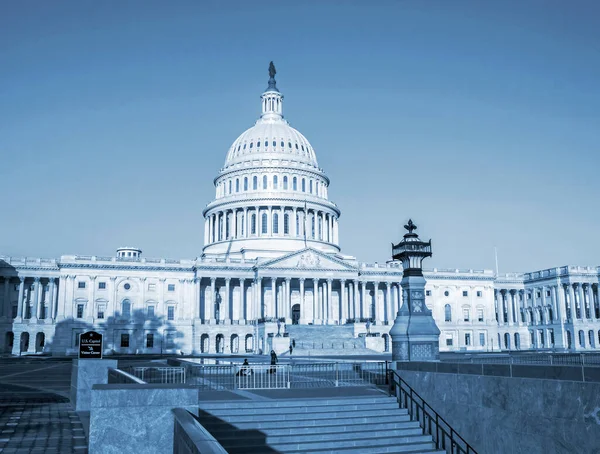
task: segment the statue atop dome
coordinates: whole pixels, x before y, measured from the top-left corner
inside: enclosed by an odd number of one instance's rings
[[[269,75],[272,80],[276,74],[276,70],[273,61],[271,61],[269,65]]]
[[[269,65],[269,74],[270,78],[268,82],[268,86],[267,90],[270,91],[279,91],[276,86],[276,81],[274,77],[275,77],[276,71],[273,61],[271,61]]]

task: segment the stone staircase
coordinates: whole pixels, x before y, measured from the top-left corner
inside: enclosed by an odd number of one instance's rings
[[[301,356],[342,355],[369,355],[378,353],[365,347],[365,342],[363,338],[353,338],[353,326],[335,325],[286,325],[286,331],[289,335],[290,341],[295,340],[296,346],[293,351],[293,355]]]
[[[381,397],[351,397],[242,401],[200,402],[199,421],[230,454],[273,453],[392,453],[432,454],[446,452],[436,450],[431,436],[424,434],[417,421],[411,421],[406,409],[400,409],[395,398],[381,394]]]

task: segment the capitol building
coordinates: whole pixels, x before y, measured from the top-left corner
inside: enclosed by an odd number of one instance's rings
[[[105,353],[257,353],[293,339],[300,352],[317,354],[391,351],[389,332],[402,301],[400,262],[363,263],[339,247],[341,210],[329,197],[330,182],[310,142],[287,122],[283,114],[284,97],[275,84],[275,68],[271,65],[268,87],[260,97],[260,118],[233,142],[214,181],[216,197],[204,209],[204,246],[200,258],[185,260],[145,257],[138,247],[121,247],[113,257],[65,255],[55,259],[0,257],[0,352],[7,354],[41,353],[76,354],[80,333],[93,329],[104,334]],[[566,266],[533,272],[498,275],[489,270],[425,269],[426,301],[440,330],[439,351],[481,351],[534,350],[586,351],[600,348],[599,267]]]

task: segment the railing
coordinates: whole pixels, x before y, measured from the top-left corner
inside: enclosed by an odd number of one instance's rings
[[[274,365],[262,364],[253,364],[245,366],[241,364],[223,365],[210,365],[192,364],[186,365],[186,384],[197,386],[203,390],[260,389],[339,387],[371,385],[387,385],[388,362],[331,362],[329,363],[298,363]]]
[[[186,371],[184,367],[139,367],[133,366],[125,369],[131,374],[147,383],[175,384],[179,383],[182,384],[186,383]]]
[[[181,408],[177,408],[172,410],[174,417],[174,429],[173,454],[227,454],[227,452],[216,440],[196,419],[189,411]]]
[[[366,348],[358,342],[351,341],[345,342],[308,342],[302,341],[300,342],[296,342],[296,347],[295,345],[294,350],[297,348],[313,350],[326,349],[337,349],[350,350],[360,348]]]
[[[125,371],[119,369],[109,368],[108,373],[108,384],[146,384],[146,382],[139,378]]]
[[[407,384],[394,370],[389,370],[389,376],[390,396],[395,395],[401,408],[407,409],[412,420],[418,421],[425,434],[431,435],[437,449],[441,449],[450,454],[477,454],[473,448],[428,404],[424,401],[422,397]]]
[[[441,361],[448,361],[460,363],[489,364],[533,364],[556,365],[593,366],[600,366],[600,353],[573,354],[565,353],[558,354],[556,353],[547,354],[535,353],[529,354],[525,353],[518,355],[505,355],[507,356],[495,355],[485,356],[484,354],[478,355],[467,355],[463,354],[451,355],[440,355]]]

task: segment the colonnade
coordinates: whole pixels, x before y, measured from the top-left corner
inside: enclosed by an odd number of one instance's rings
[[[338,217],[328,211],[310,208],[306,210],[300,207],[282,206],[256,206],[249,207],[226,209],[212,213],[205,218],[205,245],[233,239],[244,239],[260,237],[281,237],[304,238],[305,232],[307,239],[318,240],[338,244]]]
[[[19,277],[4,277],[2,299],[2,303],[0,306],[0,317],[15,319],[19,321],[24,320],[34,320],[55,319],[57,314],[58,302],[58,291],[57,278],[51,277]],[[18,297],[11,296],[14,292],[11,287],[18,284]]]
[[[297,322],[303,324],[344,324],[349,320],[370,320],[375,324],[391,324],[397,313],[401,296],[400,284],[395,282],[366,281],[359,279],[332,279],[264,276],[259,278],[208,278],[201,285],[200,317],[207,323],[237,324],[242,321],[257,320],[277,320],[284,319],[289,323],[292,319],[293,306],[298,305],[299,315]],[[234,293],[240,296],[234,299]],[[384,295],[378,298],[380,292]]]

